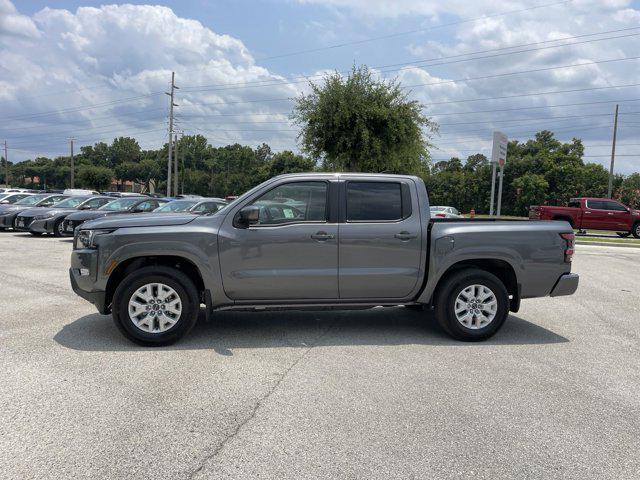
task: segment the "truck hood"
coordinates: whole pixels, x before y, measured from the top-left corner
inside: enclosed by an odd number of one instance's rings
[[[135,227],[147,227],[166,226],[183,225],[188,223],[199,217],[189,214],[150,214],[127,214],[109,215],[86,222],[82,225],[81,229],[105,229]]]

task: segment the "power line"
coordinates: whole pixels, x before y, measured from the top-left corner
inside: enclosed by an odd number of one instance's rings
[[[270,56],[256,59],[257,62],[300,55],[339,48],[352,45],[356,45],[374,41],[388,39],[442,28],[474,22],[491,18],[509,15],[544,8],[570,3],[572,0],[563,1],[534,6],[516,10],[507,11],[451,22],[441,24],[423,28],[386,35],[348,42],[344,42],[324,47],[303,50]]]
[[[446,65],[484,59],[563,47],[579,45],[640,35],[640,33],[635,33],[562,44],[500,53],[469,58],[459,59],[462,57],[517,48],[526,46],[557,42],[568,39],[579,38],[613,32],[636,30],[640,27],[632,27],[627,29],[621,29],[575,36],[564,39],[556,39],[485,50],[419,60],[371,67],[371,68],[386,73],[410,69]],[[318,74],[309,76],[293,77],[299,80],[282,81],[270,80],[221,84],[214,84],[185,87],[185,91],[193,92],[204,91],[220,91],[247,88],[255,88],[268,86],[291,85],[308,82],[312,78],[323,78],[325,74]],[[428,62],[433,62],[439,60],[444,60],[456,58],[459,60],[424,64]],[[351,70],[343,70],[336,73],[347,74]],[[387,68],[402,66],[402,68]]]
[[[451,83],[465,82],[480,80],[505,77],[506,76],[518,75],[528,73],[533,73],[567,68],[571,68],[598,64],[618,62],[623,61],[640,59],[640,55],[633,57],[623,57],[619,58],[587,62],[565,65],[525,70],[513,72],[507,72],[499,74],[475,77],[471,77],[434,82],[418,84],[404,86],[400,88],[411,88],[444,84]]]
[[[18,120],[28,118],[68,113],[73,113],[79,111],[96,108],[100,108],[117,104],[151,97],[153,96],[162,94],[164,92],[153,92],[153,93],[132,97],[124,98],[96,104],[80,106],[71,108],[54,110],[25,115],[9,117],[4,117],[4,120]]]

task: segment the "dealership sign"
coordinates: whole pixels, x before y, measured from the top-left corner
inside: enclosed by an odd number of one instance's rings
[[[506,162],[507,150],[508,137],[502,132],[495,131],[493,134],[492,159],[491,158],[492,163],[497,163],[502,168]]]

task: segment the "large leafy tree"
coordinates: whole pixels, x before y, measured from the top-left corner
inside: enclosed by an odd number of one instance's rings
[[[110,187],[113,176],[113,171],[107,167],[88,165],[81,165],[78,170],[78,182],[80,186],[97,190],[106,190]]]
[[[418,174],[426,171],[429,158],[430,134],[435,131],[436,125],[422,113],[422,106],[416,101],[408,100],[407,95],[396,81],[378,81],[364,65],[354,69],[346,78],[337,72],[326,76],[322,84],[310,83],[311,93],[297,98],[292,119],[302,129],[299,136],[303,151],[311,155],[312,159],[321,160],[324,168],[328,170],[372,172],[411,173]]]
[[[140,160],[141,156],[141,149],[138,143],[134,138],[128,137],[119,137],[114,139],[109,149],[109,163],[112,168],[119,164],[127,162],[136,162]]]

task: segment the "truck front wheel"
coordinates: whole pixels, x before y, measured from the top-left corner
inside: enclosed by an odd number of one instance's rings
[[[112,308],[112,315],[117,327],[125,337],[136,343],[147,346],[162,346],[172,344],[188,333],[197,321],[200,304],[197,290],[192,281],[183,273],[176,269],[162,266],[150,266],[133,272],[123,279],[114,292]]]
[[[509,300],[508,293],[503,283],[497,277],[490,273],[479,269],[463,269],[448,276],[438,288],[436,300],[436,318],[445,331],[456,339],[464,341],[479,341],[490,337],[498,331],[508,316],[509,306]]]
[[[632,229],[632,233],[635,238],[640,239],[640,222],[636,222],[633,227]]]

